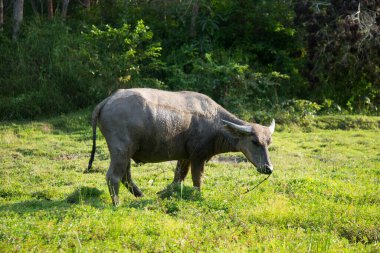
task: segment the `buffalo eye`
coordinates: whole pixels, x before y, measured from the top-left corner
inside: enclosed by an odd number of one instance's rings
[[[259,144],[258,140],[252,140],[252,143],[256,146],[260,146],[260,142]]]

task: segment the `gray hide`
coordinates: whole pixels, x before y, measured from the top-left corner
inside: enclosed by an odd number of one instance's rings
[[[268,152],[268,146],[271,142],[271,136],[274,131],[274,122],[268,127],[242,121],[230,113],[206,95],[188,91],[178,92],[172,92],[150,89],[121,89],[97,105],[92,115],[93,137],[93,148],[87,172],[89,171],[94,159],[97,121],[102,133],[106,139],[111,159],[106,178],[114,206],[118,204],[118,194],[120,181],[137,197],[144,195],[131,179],[130,163],[131,159],[142,163],[178,160],[173,183],[178,183],[184,180],[190,168],[194,187],[200,189],[205,162],[218,153],[241,151],[250,162],[254,164],[260,173],[271,174],[273,169]]]

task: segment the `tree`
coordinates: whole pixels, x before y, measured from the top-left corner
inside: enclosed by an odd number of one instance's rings
[[[3,29],[4,21],[4,5],[3,0],[0,0],[0,31],[4,30]]]
[[[47,0],[47,4],[48,16],[49,19],[52,19],[54,15],[53,6],[53,0]]]
[[[361,1],[355,0],[350,1],[336,0],[329,1],[298,1],[294,8],[297,14],[296,23],[305,30],[305,40],[307,44],[307,51],[308,59],[304,73],[310,84],[310,90],[322,99],[332,97],[341,104],[357,104],[358,106],[365,101],[365,103],[378,104],[380,100],[380,24],[380,1],[372,0]]]
[[[197,35],[196,30],[196,25],[197,19],[199,12],[199,4],[197,1],[193,4],[192,11],[191,21],[190,28],[190,36],[194,38]]]
[[[24,0],[16,0],[14,1],[13,12],[13,27],[12,38],[13,40],[17,40],[21,24],[23,20],[23,10]]]
[[[83,6],[88,9],[90,8],[91,4],[91,0],[84,0],[83,2]]]
[[[63,19],[66,19],[67,15],[67,11],[69,3],[69,0],[63,0],[62,3],[62,15]]]

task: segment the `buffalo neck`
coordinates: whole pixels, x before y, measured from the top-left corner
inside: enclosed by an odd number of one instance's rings
[[[227,129],[225,128],[223,122],[222,124],[221,120],[226,120],[232,122],[236,124],[240,124],[242,125],[247,123],[242,120],[241,120],[234,115],[223,108],[219,108],[219,118],[220,126],[217,131],[214,141],[214,154],[217,154],[229,152],[237,152],[238,150],[237,148],[238,140],[237,136],[236,136]]]
[[[222,107],[220,107],[218,111],[218,114],[219,120],[226,120],[236,124],[242,125],[247,124],[246,122],[240,119]]]
[[[228,130],[221,129],[217,134],[214,141],[214,154],[217,154],[231,152],[236,152],[238,151],[236,145],[237,147],[238,140],[231,135]]]

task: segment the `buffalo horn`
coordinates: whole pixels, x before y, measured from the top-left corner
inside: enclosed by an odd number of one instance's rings
[[[251,133],[252,131],[252,126],[240,125],[227,121],[222,119],[222,123],[223,122],[229,126],[230,127],[234,129],[239,131],[240,132],[247,133]]]
[[[271,134],[273,134],[275,130],[275,120],[273,119],[269,127],[268,127],[270,131]]]

